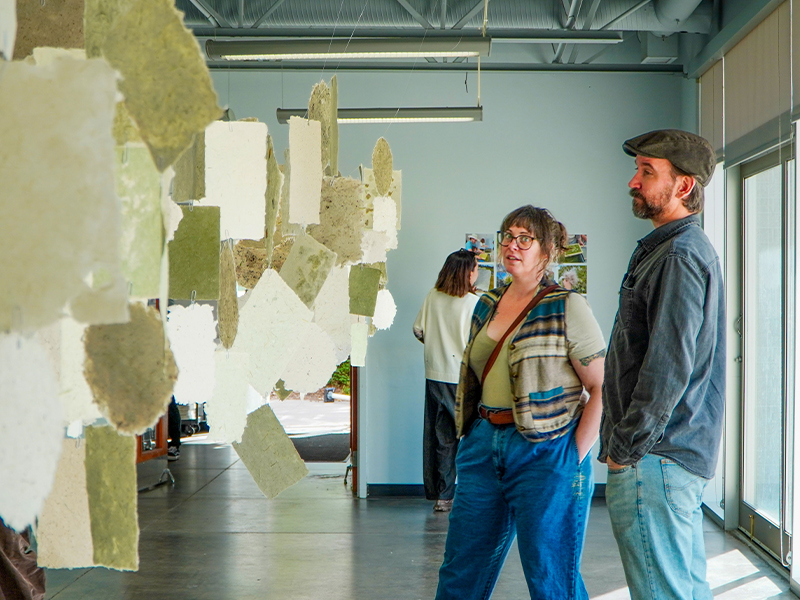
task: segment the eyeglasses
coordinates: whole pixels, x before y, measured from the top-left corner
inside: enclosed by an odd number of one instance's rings
[[[517,236],[513,236],[510,232],[506,231],[507,232],[498,232],[498,244],[505,247],[509,246],[512,241],[516,241],[518,248],[522,250],[526,250],[530,248],[536,238],[526,234],[521,234]]]

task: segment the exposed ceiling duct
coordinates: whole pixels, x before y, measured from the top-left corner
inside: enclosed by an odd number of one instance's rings
[[[488,0],[487,36],[493,40],[495,50],[480,63],[483,70],[551,70],[682,71],[682,65],[673,46],[681,47],[682,35],[669,42],[669,55],[658,40],[643,36],[647,31],[662,39],[676,33],[690,35],[711,33],[714,0]],[[184,20],[202,44],[209,39],[233,49],[235,41],[254,46],[260,41],[328,44],[349,46],[383,38],[411,38],[423,42],[467,39],[481,34],[486,0],[175,0],[177,8],[185,13]],[[360,61],[350,60],[340,68],[354,69],[477,70],[477,59],[448,56],[385,60],[373,56]],[[242,54],[208,53],[210,67],[267,69],[282,68],[287,56],[267,58],[255,51],[245,55],[259,60],[244,61]],[[326,66],[324,59],[308,57],[288,63],[294,69],[314,69]],[[638,40],[647,39],[646,49]]]
[[[670,31],[681,26],[695,11],[701,3],[701,0],[655,0],[655,12],[659,21]]]
[[[355,32],[358,36],[375,29],[382,36],[391,35],[390,30],[420,31],[449,30],[464,30],[472,33],[481,27],[483,20],[483,0],[451,0],[443,4],[441,0],[340,0],[334,2],[313,0],[176,0],[176,6],[184,12],[187,26],[207,32],[225,30],[225,35],[261,34],[272,35],[275,30],[305,30],[307,35],[314,35],[310,30],[330,31],[335,28],[343,37]],[[668,25],[661,22],[652,6],[646,6],[620,21],[616,19],[638,4],[638,0],[565,0],[490,0],[488,7],[488,21],[493,37],[505,29],[565,29],[596,29],[614,20],[614,31],[684,31],[698,33],[709,33],[712,0],[667,0],[657,3],[665,5],[664,15],[683,15],[688,4],[692,6],[687,15]],[[592,22],[586,27],[587,14],[592,14]]]

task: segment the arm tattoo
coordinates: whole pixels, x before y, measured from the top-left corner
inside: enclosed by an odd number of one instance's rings
[[[597,358],[601,358],[606,356],[606,352],[605,349],[594,354],[584,358],[580,359],[580,363],[584,366],[588,366],[593,360]]]

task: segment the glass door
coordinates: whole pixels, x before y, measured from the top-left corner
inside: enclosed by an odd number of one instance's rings
[[[742,167],[743,189],[743,259],[744,263],[742,336],[743,340],[742,479],[739,527],[753,540],[788,565],[791,534],[791,476],[793,404],[793,368],[793,318],[794,297],[787,292],[794,289],[794,262],[793,258],[794,222],[794,196],[794,161],[790,149],[770,155]]]

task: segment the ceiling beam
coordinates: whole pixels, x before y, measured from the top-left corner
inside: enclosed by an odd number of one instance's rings
[[[591,30],[592,26],[593,26],[597,11],[599,7],[601,0],[591,0],[591,2],[581,29],[585,31]],[[576,62],[579,50],[579,46],[573,44],[572,50],[567,62],[570,64],[574,64]]]
[[[587,12],[586,18],[583,25],[582,30],[590,30],[593,26],[597,11],[602,0],[591,0],[591,3]]]
[[[447,0],[441,0],[440,9],[440,29],[444,30],[446,26],[447,4]]]
[[[334,29],[330,27],[309,29],[293,27],[275,27],[271,26],[254,29],[196,27],[192,30],[197,38],[212,38],[216,39],[235,38],[265,40],[283,39],[324,40],[351,40],[350,34],[341,27]],[[542,44],[546,43],[611,44],[622,42],[622,32],[614,31],[593,31],[550,29],[499,29],[492,32],[491,38],[494,42],[505,43],[529,43]],[[362,39],[409,38],[421,40],[442,39],[460,40],[481,37],[478,29],[470,29],[469,34],[462,30],[447,29],[443,31],[438,29],[426,30],[419,28],[409,28],[401,30],[384,28],[359,28],[357,38]]]
[[[573,30],[575,27],[578,15],[579,15],[583,0],[572,0],[569,7],[564,27],[567,30]],[[562,63],[563,56],[568,44],[562,42],[558,44],[553,60],[554,63]]]
[[[481,65],[481,72],[491,71],[508,72],[607,72],[682,73],[682,66],[678,64],[636,64],[626,63],[576,64],[572,65],[562,64],[519,62],[521,63],[494,63],[483,61]],[[394,63],[369,61],[349,63],[344,67],[340,67],[339,71],[392,71],[399,72],[422,71],[477,71],[477,63],[464,62],[432,63],[418,61],[411,63]],[[273,70],[296,71],[319,71],[325,64],[321,61],[296,62],[289,66],[280,62],[267,63],[251,61],[238,63],[234,61],[232,64],[208,63],[209,69]]]
[[[285,0],[276,0],[265,12],[261,17],[254,22],[251,28],[255,29],[259,27],[268,17],[276,11]]]
[[[239,0],[238,23],[238,28],[243,28],[244,26],[245,1],[246,0]]]
[[[433,29],[432,24],[407,1],[409,0],[396,0],[422,27],[426,29]]]
[[[629,9],[613,19],[600,28],[601,30],[605,30],[610,28],[636,12],[645,6],[651,3],[652,0],[643,0],[638,3]]]
[[[213,17],[217,22],[217,27],[222,27],[231,28],[231,24],[214,9],[208,4],[206,0],[190,0],[191,3],[201,11],[204,15]]]
[[[451,28],[455,30],[459,30],[463,28],[467,22],[468,22],[479,12],[483,9],[484,5],[484,0],[478,0],[474,6]]]

